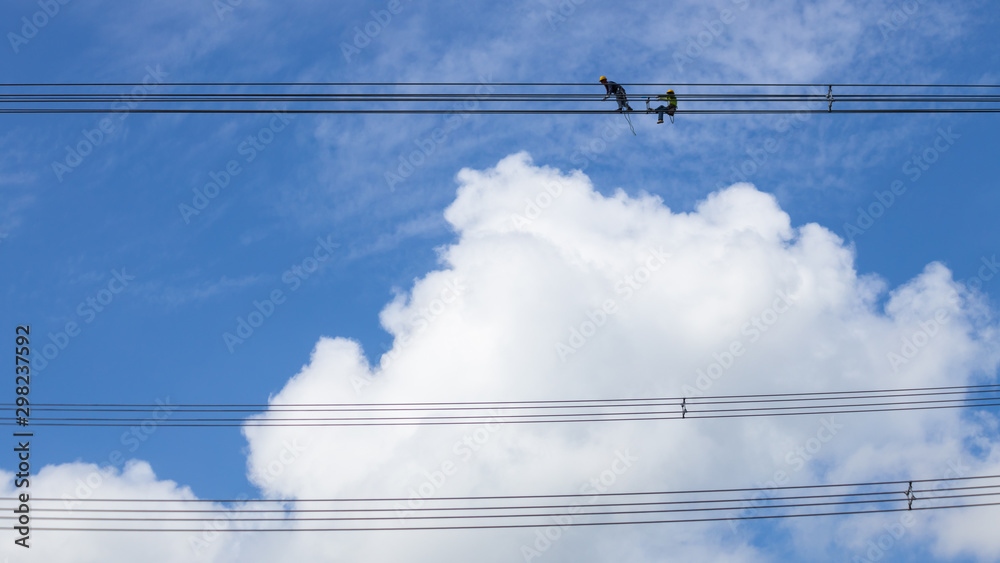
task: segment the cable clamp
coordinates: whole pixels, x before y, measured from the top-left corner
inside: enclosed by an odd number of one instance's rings
[[[834,101],[834,98],[832,92],[832,85],[829,85],[828,92],[826,98],[828,102],[828,112],[832,112],[832,105]]]
[[[681,407],[682,409],[682,419],[686,417],[686,413],[688,412],[686,405],[686,397],[682,399]]]
[[[912,504],[915,499],[915,495],[913,491],[912,482],[911,480],[905,493],[904,493],[908,501],[908,510],[912,510]]]

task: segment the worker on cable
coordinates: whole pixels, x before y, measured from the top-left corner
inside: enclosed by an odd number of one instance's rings
[[[601,76],[599,80],[606,87],[606,94],[602,101],[607,100],[611,95],[615,95],[618,106],[618,111],[633,111],[629,104],[628,105],[625,89],[620,85],[613,81],[609,81],[605,76]]]
[[[677,107],[677,99],[673,90],[672,89],[668,89],[665,95],[658,96],[659,100],[668,102],[667,106],[660,105],[652,111],[657,112],[658,119],[657,124],[661,124],[664,122],[663,117],[664,113],[668,114],[673,122],[673,117]]]

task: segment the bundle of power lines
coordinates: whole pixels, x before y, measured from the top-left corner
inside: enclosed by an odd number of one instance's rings
[[[304,532],[435,530],[627,525],[791,518],[1000,506],[1000,474],[861,483],[668,491],[425,498],[310,498],[290,500],[92,498],[64,499],[32,496],[35,530],[71,532],[200,532],[213,531]],[[32,426],[76,427],[124,427],[141,425],[155,418],[157,427],[318,427],[586,423],[799,416],[952,409],[989,409],[1000,406],[1000,384],[900,389],[685,397],[449,402],[270,404],[180,404],[176,405],[33,403]],[[275,112],[306,114],[614,114],[617,104],[598,83],[303,83],[281,82],[227,83],[116,83],[0,84],[0,114],[150,113],[203,114],[250,114]],[[666,103],[659,98],[669,88],[676,89],[680,115],[855,113],[1000,113],[1000,85],[754,84],[624,84],[636,114]],[[14,405],[0,405],[9,414],[0,425],[14,425]],[[15,498],[0,498],[4,504],[20,502]],[[16,519],[10,510],[0,520]]]
[[[213,427],[256,426],[313,427],[431,425],[579,423],[824,415],[927,410],[990,408],[1000,406],[1000,384],[856,391],[685,397],[459,402],[264,404],[181,404],[169,406],[168,415],[160,415],[164,405],[37,403],[32,405],[32,426],[104,427],[125,427],[145,423],[155,416],[158,427]],[[12,415],[16,405],[7,404],[0,407]],[[13,416],[4,418],[2,425],[15,425]]]
[[[821,485],[782,486],[754,489],[722,489],[638,492],[601,492],[570,494],[419,498],[313,498],[284,500],[93,498],[34,498],[36,530],[102,532],[202,532],[209,526],[216,531],[241,532],[339,532],[521,528],[685,523],[834,516],[979,507],[1000,505],[1000,475]],[[15,516],[0,516],[5,521]]]
[[[215,114],[279,112],[309,114],[600,114],[616,110],[614,99],[604,100],[604,87],[598,83],[482,83],[316,83],[270,82],[236,83],[112,83],[0,84],[0,113],[21,114],[110,113],[202,113]],[[689,84],[623,83],[637,114],[648,111],[640,102],[648,100],[653,108],[666,102],[658,99],[669,88],[677,89],[678,114],[892,113],[1000,113],[1000,85],[756,84]]]

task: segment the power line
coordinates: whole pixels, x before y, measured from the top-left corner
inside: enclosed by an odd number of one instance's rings
[[[617,110],[496,109],[371,109],[360,108],[342,110],[326,109],[297,109],[275,108],[247,109],[215,109],[138,108],[123,111],[126,113],[149,114],[265,114],[279,113],[305,115],[372,114],[462,115],[598,115],[619,114]],[[999,108],[897,108],[875,109],[834,109],[830,111],[818,109],[800,109],[786,108],[770,110],[759,109],[677,110],[674,115],[753,115],[854,114],[889,114],[1000,113]],[[0,108],[0,114],[114,114],[114,110],[90,108],[61,109],[57,108]],[[626,111],[625,114],[656,114],[655,110]]]
[[[498,405],[552,404],[572,404],[602,402],[612,403],[636,401],[679,401],[683,400],[700,401],[740,399],[757,399],[780,398],[784,400],[808,400],[812,397],[823,397],[836,395],[885,394],[915,394],[920,395],[966,393],[1000,391],[1000,384],[991,384],[860,390],[721,395],[637,397],[598,399],[561,399],[557,400],[539,399],[532,400],[476,401],[401,402],[379,403],[306,403],[299,406],[344,407],[409,407],[461,405],[486,406],[486,408]],[[39,411],[51,407],[142,407],[157,408],[163,405],[144,403],[32,403]],[[185,407],[254,407],[265,408],[277,406],[270,403],[241,403],[227,404],[218,403],[214,404],[179,404],[170,406]],[[0,403],[0,409],[5,408],[10,411],[15,405]]]
[[[302,93],[286,94],[277,93],[261,94],[222,94],[200,93],[196,94],[166,94],[145,96],[140,100],[144,103],[163,102],[246,102],[279,101],[302,102],[312,101],[335,102],[479,102],[486,101],[521,102],[530,101],[553,102],[573,102],[577,101],[604,102],[604,97],[599,94],[554,94],[532,93],[468,94],[428,93],[388,94],[377,93],[357,94]],[[779,94],[728,94],[690,93],[675,96],[682,102],[826,102],[829,98],[819,95]],[[841,102],[933,102],[994,103],[1000,101],[1000,95],[950,95],[842,95],[835,100]],[[116,95],[86,94],[62,95],[57,94],[13,95],[0,95],[0,103],[23,103],[28,102],[51,103],[111,103],[123,101],[121,97]],[[640,99],[650,95],[641,95]]]
[[[848,414],[950,409],[987,408],[1000,406],[1000,384],[912,389],[687,397],[460,402],[393,403],[326,403],[254,405],[194,404],[164,405],[40,403],[32,406],[37,413],[52,413],[60,416],[33,416],[32,424],[38,426],[96,427],[121,427],[150,423],[153,416],[158,427],[306,427],[507,424],[578,423],[696,419]],[[0,411],[13,411],[16,405],[0,405]],[[14,425],[15,421],[9,419],[0,425]]]
[[[249,509],[236,507],[225,509],[183,509],[59,508],[36,507],[35,522],[77,522],[93,524],[129,521],[139,525],[150,524],[218,523],[222,512],[224,521],[241,526],[245,523],[280,523],[289,527],[274,528],[212,527],[221,531],[241,532],[400,531],[516,528],[653,524],[854,515],[919,510],[997,506],[1000,502],[975,502],[942,506],[936,503],[946,500],[982,498],[988,500],[1000,496],[1000,483],[951,487],[952,482],[1000,479],[1000,475],[953,478],[822,485],[781,486],[764,489],[715,489],[688,491],[426,498],[420,500],[433,506],[403,507],[342,507],[326,509]],[[198,529],[169,527],[34,527],[38,530],[104,532],[198,532]],[[700,495],[756,491],[753,498],[675,498],[606,503],[594,502],[601,497]],[[515,505],[493,504],[489,506],[434,506],[442,502],[471,502],[555,498],[577,499],[575,503]],[[369,498],[365,499],[315,499],[230,501],[250,505],[263,502],[283,503],[379,503],[409,501],[413,499]],[[76,499],[90,503],[190,503],[223,502],[204,499]],[[839,488],[854,489],[838,493],[768,496],[764,491],[825,491]],[[683,515],[729,511],[725,517],[707,516],[648,520],[649,515]],[[308,528],[297,527],[304,522],[305,526],[336,522],[339,527]],[[338,516],[297,516],[304,513],[334,513]],[[181,517],[137,516],[160,512]],[[95,516],[93,512],[112,513],[118,511],[122,516]],[[829,510],[832,507],[859,509],[819,512],[810,509]],[[35,498],[36,502],[56,502],[57,498]],[[374,516],[369,514],[390,512],[396,515]],[[281,516],[256,516],[262,512]],[[448,524],[454,520],[462,520],[464,524]],[[48,511],[66,515],[48,516]],[[485,522],[481,524],[468,523],[474,520]]]
[[[763,491],[788,491],[833,488],[849,488],[908,485],[912,483],[923,484],[942,482],[1000,479],[1000,474],[992,475],[964,476],[955,477],[892,480],[863,482],[805,485],[787,485],[771,487],[764,489],[758,487],[744,488],[724,488],[630,492],[563,493],[557,494],[472,496],[434,497],[422,500],[438,502],[445,501],[471,501],[607,497],[741,493],[751,493]],[[149,498],[105,498],[90,497],[70,499],[73,502],[145,502],[168,503],[245,503],[247,499],[189,499]],[[267,503],[310,502],[405,502],[413,499],[406,497],[356,497],[334,498],[269,499],[255,499],[251,502]],[[32,497],[33,501],[67,502],[64,497]],[[15,501],[17,497],[0,497],[0,501]]]
[[[148,91],[152,85],[137,83],[24,83],[0,85],[0,114],[77,114],[122,112],[160,114],[258,114],[278,111],[293,114],[455,114],[581,115],[610,113],[598,83],[459,82],[451,83],[414,82],[410,83],[372,82],[361,83],[221,82],[156,83],[156,92]],[[676,95],[682,106],[676,113],[692,115],[755,115],[805,113],[1000,113],[1000,86],[994,85],[759,84],[693,83],[683,84],[623,83],[623,86],[642,88],[670,86],[721,89],[725,92],[686,91]],[[649,102],[657,99],[658,93],[642,91],[632,97]],[[465,89],[475,86],[473,91],[447,92],[441,88]],[[787,104],[777,109],[762,107],[774,103]],[[522,91],[525,87],[546,89],[550,91]],[[140,95],[133,91],[138,85],[144,87]],[[198,87],[198,92],[176,91]],[[879,93],[878,89],[888,89],[895,93]],[[653,113],[642,109],[627,113]],[[127,102],[127,107],[107,106]],[[815,88],[814,92],[803,92],[802,88]],[[516,86],[519,91],[502,91]],[[604,104],[601,109],[593,109],[595,104]],[[241,91],[250,88],[268,91]],[[249,102],[259,107],[245,107]],[[323,91],[303,91],[319,88]]]
[[[290,518],[271,517],[238,518],[230,515],[226,520],[234,522],[367,522],[399,519],[412,520],[431,520],[529,518],[552,518],[566,515],[566,512],[543,512],[526,514],[510,513],[486,514],[462,514],[378,517],[367,516],[301,517]],[[213,522],[217,517],[163,518],[128,516],[116,517],[92,516],[35,516],[35,521],[71,521],[100,522],[123,521],[154,522]],[[748,509],[741,506],[715,506],[709,507],[632,510],[617,510],[590,512],[572,512],[575,517],[590,516],[617,516],[645,514],[677,514],[698,512],[739,511]],[[881,499],[843,500],[838,502],[767,504],[751,507],[755,510],[770,510],[790,508],[811,508],[823,506],[839,506],[863,504],[908,503],[907,498],[900,499]],[[937,496],[934,500],[981,497],[1000,497],[1000,492]],[[0,520],[16,520],[18,516],[0,516]],[[569,509],[587,506],[585,504],[565,507]],[[747,502],[743,499],[734,502]]]
[[[420,425],[426,426],[501,424],[572,423],[618,422],[726,418],[751,418],[781,416],[853,414],[867,413],[911,411],[1000,406],[1000,402],[967,405],[947,405],[916,407],[866,409],[817,410],[771,413],[715,414],[714,415],[694,414],[682,415],[680,411],[663,411],[664,413],[635,413],[628,416],[592,416],[585,418],[553,418],[553,414],[543,419],[513,419],[509,416],[499,415],[487,418],[472,418],[452,417],[459,420],[436,421],[434,417],[399,417],[391,419],[324,419],[320,418],[300,419],[274,419],[244,420],[240,422],[228,422],[224,419],[211,422],[199,422],[195,419],[189,422],[165,421],[153,423],[148,419],[127,419],[123,421],[89,422],[82,422],[88,419],[66,419],[72,422],[37,422],[38,418],[32,418],[32,426],[77,427],[128,427],[150,422],[159,427],[192,428],[227,427],[301,427],[404,426]],[[4,422],[2,426],[15,426],[14,422]],[[575,415],[560,415],[567,417]]]
[[[279,82],[161,82],[154,84],[159,87],[184,86],[225,86],[229,87],[252,86],[274,86],[279,87],[302,86],[374,86],[397,87],[422,86],[478,86],[482,85],[501,86],[585,86],[590,87],[601,86],[600,82],[494,82],[490,81],[472,82]],[[859,83],[660,83],[620,82],[624,86],[656,86],[660,87],[683,86],[730,87],[809,87],[824,88],[831,86],[838,88],[850,87],[883,88],[1000,88],[1000,84],[885,84]],[[122,87],[151,86],[147,82],[65,82],[63,83],[0,83],[0,88],[41,87]]]
[[[829,516],[840,516],[963,508],[1000,506],[1000,502],[988,502],[938,506],[891,508],[863,510],[782,514],[759,514],[753,515],[739,514],[727,517],[716,517],[646,520],[572,521],[573,514],[560,514],[556,516],[568,517],[569,521],[550,520],[545,522],[509,524],[410,526],[381,526],[326,528],[233,528],[228,526],[212,527],[212,531],[227,532],[357,532],[469,530],[526,528],[535,528],[556,526],[563,527],[666,524],[795,518]],[[60,527],[32,526],[35,531],[118,532],[170,532],[193,533],[204,532],[205,528],[120,528],[98,527]],[[205,521],[206,526],[218,522],[214,519]],[[296,521],[285,521],[291,525]],[[146,520],[134,519],[140,523]]]
[[[399,512],[399,507],[353,508],[289,508],[282,506],[275,508],[258,509],[233,507],[206,509],[122,508],[32,508],[34,512],[79,513],[135,513],[230,514],[285,513],[289,514],[306,513],[354,513]],[[406,512],[432,512],[504,510],[567,509],[583,506],[578,504],[563,504],[457,507],[453,506],[439,507],[406,507]],[[724,498],[723,499],[689,500],[661,500],[644,502],[586,503],[587,508],[624,507],[733,503],[747,503],[749,498]],[[767,497],[767,501],[773,503],[777,501],[861,497],[899,495],[899,490],[888,491]],[[939,493],[1000,488],[1000,484],[964,487],[950,487],[927,489],[910,489],[914,496],[926,493]],[[789,504],[769,506],[773,508],[793,506]],[[935,499],[959,497],[934,496]],[[679,493],[648,493],[652,494],[681,494]],[[900,499],[890,499],[889,502],[898,502]],[[984,493],[991,496],[1000,492]],[[438,499],[420,499],[426,502]],[[245,501],[251,504],[258,501]],[[741,506],[727,508],[746,508]]]

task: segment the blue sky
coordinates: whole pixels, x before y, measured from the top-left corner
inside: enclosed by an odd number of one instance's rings
[[[98,128],[105,114],[5,116],[0,141],[0,253],[5,327],[31,323],[36,355],[49,341],[64,344],[33,381],[32,398],[43,402],[263,403],[305,367],[320,337],[353,338],[373,365],[394,344],[379,315],[393,299],[408,299],[416,280],[442,268],[443,249],[460,239],[444,212],[455,200],[460,169],[487,170],[509,155],[525,150],[535,166],[585,173],[597,194],[654,195],[674,213],[693,213],[705,198],[732,183],[735,168],[753,169],[744,179],[775,200],[795,228],[814,222],[846,240],[859,215],[899,180],[904,189],[873,224],[848,242],[857,274],[880,278],[879,306],[933,262],[945,264],[957,281],[976,277],[1000,251],[997,121],[988,115],[815,115],[786,127],[774,116],[679,116],[674,126],[638,115],[634,137],[614,115],[495,116],[470,115],[455,121],[442,142],[426,144],[435,129],[447,126],[448,116],[384,115],[310,116],[153,115],[110,112],[114,127],[79,164],[66,171],[67,150]],[[389,20],[355,52],[343,48],[390,3],[183,1],[167,3],[68,2],[29,39],[2,47],[5,82],[150,82],[149,92],[167,91],[159,82],[330,81],[595,82],[602,73],[621,83],[749,82],[998,84],[998,13],[988,2],[927,3],[838,1],[813,3],[730,1],[661,3],[541,2],[400,2]],[[158,478],[188,486],[202,499],[261,494],[247,476],[248,440],[236,429],[158,429],[131,450],[117,429],[56,429],[37,432],[37,466],[79,462],[105,464],[114,450],[149,463]],[[285,298],[243,344],[228,345],[224,337],[276,290]],[[7,42],[45,3],[15,2],[0,7]],[[199,189],[233,163],[227,186],[196,215],[184,215]],[[385,176],[422,145],[433,149],[408,177],[390,187]],[[997,279],[982,280],[981,296],[987,316],[996,312]],[[762,525],[750,542],[767,552],[781,534]],[[914,558],[969,556],[914,543]],[[939,159],[915,175],[912,161],[937,143]],[[995,382],[995,363],[969,376]],[[316,271],[301,277],[294,271],[320,255]],[[700,49],[690,48],[705,30],[718,32]],[[79,334],[63,337],[67,323],[77,323]],[[534,390],[513,388],[515,397],[531,396]],[[733,23],[722,24],[722,9],[733,13]],[[100,312],[91,302],[111,296]],[[902,19],[900,9],[918,6]]]

